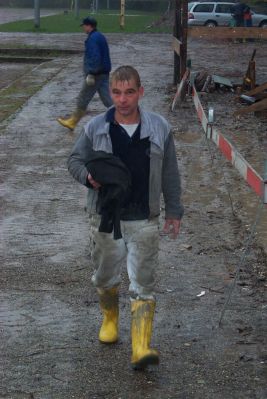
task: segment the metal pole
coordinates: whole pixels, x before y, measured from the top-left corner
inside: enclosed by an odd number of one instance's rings
[[[34,27],[36,28],[40,28],[40,1],[38,0],[34,0]]]
[[[75,15],[75,19],[76,17],[78,20],[79,16],[79,0],[75,0],[74,11]]]
[[[121,0],[121,7],[120,22],[120,28],[123,29],[125,28],[125,0]]]
[[[107,8],[109,11],[110,7],[110,0],[107,0]]]

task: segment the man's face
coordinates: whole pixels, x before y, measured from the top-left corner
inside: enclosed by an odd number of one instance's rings
[[[139,99],[143,96],[144,91],[143,87],[138,87],[134,79],[130,79],[129,81],[112,81],[110,86],[111,96],[117,112],[125,117],[133,115],[137,111]]]
[[[84,32],[88,34],[89,33],[93,30],[93,27],[90,25],[82,25]]]

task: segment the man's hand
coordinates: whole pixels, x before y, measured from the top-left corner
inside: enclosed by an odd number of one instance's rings
[[[95,79],[94,75],[90,74],[88,74],[86,78],[86,82],[88,86],[94,86],[95,84]]]
[[[163,231],[165,234],[169,235],[170,238],[175,239],[176,239],[179,233],[181,220],[176,219],[166,219],[164,226]]]
[[[98,190],[101,186],[100,184],[93,179],[90,173],[89,173],[87,178],[90,184],[92,185],[95,190]]]

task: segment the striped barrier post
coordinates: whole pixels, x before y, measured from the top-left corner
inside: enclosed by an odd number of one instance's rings
[[[264,165],[264,204],[267,204],[267,160],[266,158]]]
[[[267,164],[265,165],[266,175],[264,179],[260,176],[244,158],[230,142],[218,129],[213,127],[211,132],[208,133],[211,139],[225,156],[239,172],[244,179],[257,195],[264,199],[264,203],[267,203]],[[210,127],[209,122],[199,98],[198,94],[193,83],[192,88],[192,93],[194,105],[196,109],[198,117],[205,133],[207,135],[208,128]]]

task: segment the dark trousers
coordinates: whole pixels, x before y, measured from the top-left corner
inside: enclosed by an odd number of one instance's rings
[[[97,91],[103,103],[107,108],[111,106],[113,103],[110,95],[109,88],[109,75],[107,74],[102,74],[100,75],[96,75],[95,78],[95,84],[91,86],[90,86],[84,81],[82,88],[78,96],[77,103],[77,107],[79,110],[86,111],[88,105],[91,100]]]

